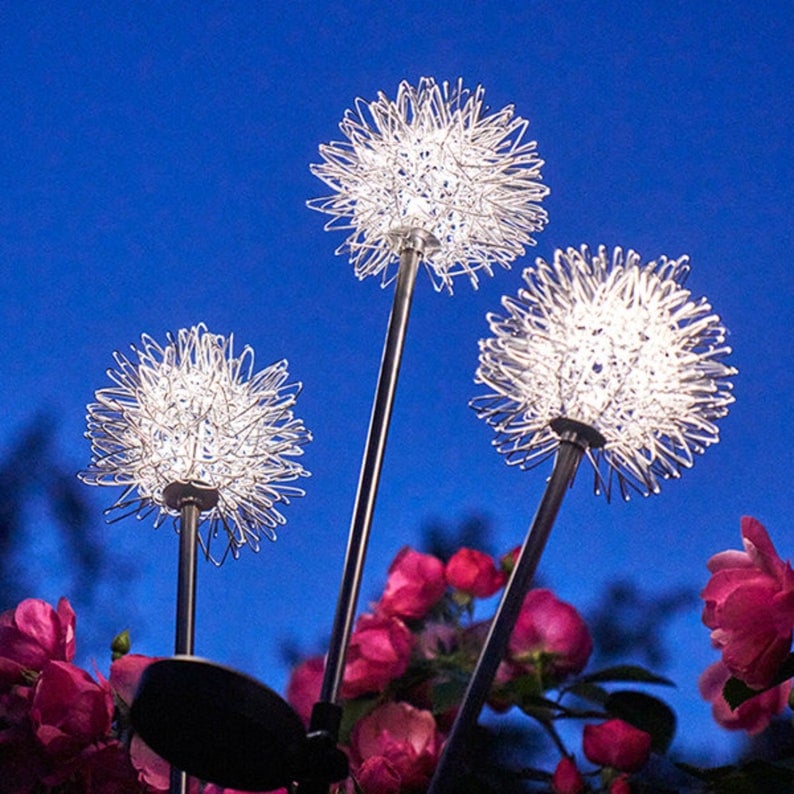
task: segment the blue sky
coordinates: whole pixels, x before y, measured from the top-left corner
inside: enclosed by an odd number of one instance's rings
[[[376,596],[391,557],[404,543],[419,543],[421,525],[432,518],[453,523],[475,510],[493,521],[495,550],[508,550],[522,539],[548,472],[511,470],[490,447],[492,432],[470,409],[478,339],[489,334],[484,315],[519,288],[521,269],[560,246],[632,246],[646,257],[691,255],[693,294],[708,296],[732,334],[736,404],[721,425],[722,441],[658,496],[609,505],[593,496],[583,476],[564,504],[541,569],[560,596],[585,609],[611,580],[632,577],[651,591],[706,584],[706,558],[739,542],[739,516],[750,513],[766,523],[784,559],[792,555],[790,461],[792,375],[792,45],[794,13],[787,2],[476,2],[375,4],[351,2],[8,4],[0,10],[0,357],[7,375],[0,382],[0,453],[39,407],[59,415],[59,450],[76,472],[89,461],[83,415],[117,348],[201,321],[253,348],[261,367],[285,356],[304,389],[296,410],[316,437],[305,453],[307,496],[290,507],[279,541],[220,568],[200,567],[197,653],[241,668],[280,690],[287,677],[278,649],[285,638],[312,652],[330,629],[366,426],[392,296],[376,279],[358,282],[345,258],[333,255],[344,234],[323,232],[324,218],[304,205],[327,190],[308,170],[320,143],[339,139],[338,122],[357,96],[394,95],[399,82],[427,76],[484,85],[492,109],[514,103],[546,163],[548,226],[524,257],[474,290],[460,281],[454,296],[436,293],[420,272],[373,531],[363,598]],[[131,520],[100,529],[109,547],[136,558],[141,575],[117,597],[126,599],[136,651],[160,655],[170,652],[177,537]],[[673,623],[675,704],[697,731],[696,745],[717,747],[726,741],[696,694],[696,676],[714,657],[696,607]],[[57,599],[60,578],[53,573],[35,595]],[[96,488],[89,494],[99,510],[116,496]],[[33,556],[60,554],[41,539]]]

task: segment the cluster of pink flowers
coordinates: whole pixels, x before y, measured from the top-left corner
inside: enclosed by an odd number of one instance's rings
[[[583,732],[583,753],[590,762],[602,768],[602,778],[606,781],[609,794],[630,794],[630,773],[641,769],[648,760],[651,750],[651,736],[646,732],[620,719],[615,718],[599,724],[587,724]],[[554,794],[581,794],[587,790],[585,780],[572,757],[564,756],[560,761],[551,779],[551,786]]]
[[[74,663],[76,616],[69,602],[63,597],[55,608],[41,599],[27,599],[0,615],[0,790],[19,794],[40,794],[51,790],[64,794],[164,794],[169,791],[170,766],[130,732],[125,720],[142,672],[155,658],[127,653],[112,661],[107,679],[97,669],[94,676]],[[190,794],[238,794],[230,790],[190,780]]]
[[[704,672],[699,682],[702,696],[711,702],[715,720],[729,730],[743,730],[752,735],[764,731],[772,718],[783,710],[791,694],[791,680],[777,683],[778,673],[791,651],[794,622],[794,573],[789,562],[784,563],[778,555],[763,524],[746,515],[740,522],[744,551],[728,550],[714,555],[707,563],[712,575],[701,595],[705,603],[702,618],[704,624],[711,629],[712,645],[721,651],[721,658]],[[760,693],[732,709],[723,695],[724,685],[732,676]]]
[[[129,682],[131,658],[125,657],[112,664],[109,681],[98,673],[96,679],[72,662],[75,654],[75,613],[66,599],[61,599],[56,610],[42,600],[28,599],[0,616],[0,743],[3,758],[2,771],[4,781],[14,781],[14,790],[22,794],[56,786],[73,785],[75,790],[106,792],[148,790],[138,786],[139,771],[135,769],[125,746],[112,732],[114,716],[114,687]]]
[[[488,628],[488,620],[474,619],[478,599],[489,599],[502,589],[514,564],[517,549],[497,561],[485,553],[464,547],[447,562],[407,547],[393,559],[382,595],[357,622],[350,641],[342,687],[345,714],[341,742],[350,759],[351,777],[335,787],[335,794],[415,794],[425,791],[437,764],[451,723]],[[22,794],[89,792],[93,794],[165,794],[169,789],[170,767],[131,732],[126,720],[141,674],[153,658],[129,653],[126,646],[111,664],[107,678],[94,668],[93,675],[75,665],[75,613],[65,598],[54,608],[40,599],[28,599],[0,616],[0,789]],[[629,690],[612,700],[604,682],[651,681],[654,676],[626,665],[584,674],[594,646],[588,628],[576,609],[545,588],[527,592],[488,702],[497,713],[516,706],[529,714],[546,714],[539,721],[561,753],[555,770],[541,773],[553,794],[582,794],[595,791],[628,794],[654,750],[665,751],[673,732],[644,721],[633,725],[632,709],[620,710]],[[794,571],[780,559],[763,526],[753,518],[742,518],[743,551],[724,551],[709,559],[710,579],[703,591],[703,619],[722,658],[701,675],[700,692],[712,703],[715,720],[726,728],[756,734],[765,729],[791,698],[792,636],[794,629]],[[324,659],[312,656],[294,668],[287,689],[287,699],[307,724],[321,687]],[[552,723],[558,717],[582,719],[580,752],[568,751]],[[241,794],[191,779],[189,794]],[[749,689],[730,706],[726,685],[733,678]],[[596,704],[593,709],[562,704],[572,694]]]
[[[366,794],[396,794],[425,790],[438,760],[456,708],[436,695],[449,682],[452,670],[467,676],[472,670],[489,623],[473,619],[474,600],[490,598],[504,586],[517,551],[504,556],[500,564],[483,552],[466,548],[459,550],[446,564],[434,556],[407,547],[401,550],[391,564],[383,594],[359,619],[352,636],[343,678],[342,695],[358,717],[348,735],[343,736],[357,790]],[[513,685],[525,677],[538,682],[539,692],[555,688],[584,670],[592,651],[592,639],[585,623],[573,606],[558,599],[549,589],[532,589],[526,596],[489,704],[499,712],[517,704]],[[651,735],[617,718],[587,726],[583,738],[583,755],[597,767],[613,771],[610,790],[618,794],[632,772],[640,768],[650,755]],[[287,698],[306,722],[321,688],[323,657],[311,657],[294,668],[287,690]],[[582,774],[571,757],[565,756],[553,776],[552,787],[555,792],[585,791]],[[353,792],[351,780],[338,789]]]

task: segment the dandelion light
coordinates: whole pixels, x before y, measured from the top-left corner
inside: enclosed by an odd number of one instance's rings
[[[480,342],[480,362],[474,379],[491,390],[471,402],[476,411],[497,433],[493,444],[509,463],[528,469],[553,455],[555,465],[496,612],[429,789],[429,794],[452,794],[465,769],[465,744],[486,700],[563,499],[584,456],[589,460],[595,473],[596,489],[609,497],[614,483],[626,499],[631,489],[647,494],[659,492],[659,480],[676,476],[720,436],[715,422],[726,414],[732,399],[730,379],[737,371],[722,360],[732,351],[725,343],[726,330],[706,299],[694,300],[682,284],[689,267],[687,257],[643,263],[638,252],[616,248],[610,253],[602,245],[594,255],[586,246],[556,251],[551,264],[541,258],[523,273],[525,285],[516,296],[502,299],[506,316],[488,315],[493,336]]]
[[[330,196],[309,201],[310,207],[333,216],[325,228],[351,231],[337,253],[348,253],[359,279],[378,274],[388,284],[399,261],[402,245],[413,230],[421,230],[434,241],[432,249],[424,252],[423,260],[436,288],[452,291],[454,278],[464,275],[476,288],[479,270],[492,276],[494,264],[505,268],[530,245],[536,244],[531,234],[543,230],[548,216],[540,203],[550,191],[543,182],[536,142],[524,140],[528,122],[515,114],[513,105],[489,114],[482,86],[467,90],[460,79],[454,85],[423,76],[416,86],[406,81],[400,83],[394,101],[381,92],[375,101],[358,100],[339,125],[346,140],[320,145],[323,162],[312,166],[312,172],[334,191]]]
[[[210,333],[203,323],[169,336],[164,347],[146,334],[131,358],[116,352],[117,369],[107,371],[113,385],[96,391],[95,402],[88,405],[87,434],[92,446],[91,463],[79,477],[89,485],[124,486],[124,491],[107,512],[121,518],[135,513],[140,519],[155,513],[155,527],[172,515],[179,533],[179,560],[177,578],[175,659],[155,663],[144,677],[132,707],[136,728],[147,742],[172,761],[170,794],[185,794],[188,788],[186,768],[247,784],[248,767],[230,771],[209,761],[197,737],[207,736],[207,720],[230,728],[244,717],[235,704],[224,710],[215,706],[219,684],[227,686],[227,695],[244,691],[278,719],[275,727],[248,721],[249,733],[260,740],[300,733],[300,722],[274,692],[194,658],[197,550],[200,545],[208,559],[220,564],[229,551],[236,557],[243,545],[258,550],[261,534],[275,541],[275,528],[286,522],[278,507],[304,492],[287,483],[309,475],[296,459],[312,437],[292,411],[301,385],[288,382],[287,362],[280,361],[255,374],[251,347],[234,354],[233,338]],[[178,685],[189,679],[192,689],[187,699]],[[212,549],[221,535],[223,552],[213,557]],[[280,780],[280,770],[270,769],[275,784]],[[260,756],[272,760],[261,747]]]
[[[178,513],[179,493],[188,489],[207,504],[201,515],[206,529],[199,541],[206,555],[219,563],[229,550],[235,557],[245,545],[258,551],[261,534],[274,541],[277,527],[286,522],[278,507],[303,494],[302,489],[286,484],[309,475],[297,460],[312,437],[292,411],[301,384],[288,382],[287,362],[282,360],[254,374],[254,353],[248,346],[235,356],[232,338],[210,333],[204,324],[179,330],[163,347],[147,335],[142,336],[140,348],[132,347],[132,358],[115,352],[116,368],[107,371],[113,385],[96,391],[95,401],[88,406],[87,435],[92,445],[92,463],[79,477],[89,485],[124,486],[124,491],[107,512],[119,518],[135,513],[140,519],[155,512],[155,526]],[[212,556],[212,544],[221,534],[224,548],[220,555]]]
[[[524,141],[527,121],[515,115],[512,105],[490,114],[484,103],[484,88],[466,89],[461,79],[451,85],[423,76],[416,85],[401,81],[394,101],[381,92],[371,103],[358,99],[339,125],[346,140],[319,146],[323,161],[310,170],[332,190],[331,195],[309,201],[309,207],[332,216],[325,229],[350,232],[336,253],[347,253],[358,279],[379,275],[384,286],[397,279],[353,512],[343,574],[320,697],[310,729],[338,734],[338,722],[329,725],[341,684],[346,648],[351,634],[418,265],[423,262],[435,288],[453,293],[453,280],[464,275],[475,288],[481,272],[491,276],[495,266],[509,267],[547,222],[547,214],[539,204],[549,191],[542,181],[535,141]]]

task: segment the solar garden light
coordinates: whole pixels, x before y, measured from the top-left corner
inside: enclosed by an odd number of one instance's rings
[[[394,101],[380,93],[375,101],[358,100],[339,125],[346,140],[320,146],[323,162],[312,166],[312,172],[334,191],[330,196],[309,201],[310,207],[333,216],[325,228],[351,231],[336,253],[347,253],[359,279],[379,275],[384,286],[397,278],[355,501],[342,579],[320,695],[311,722],[312,728],[338,734],[338,700],[364,563],[418,265],[423,263],[436,289],[452,293],[454,278],[465,275],[476,288],[480,271],[492,276],[494,265],[506,267],[534,241],[530,233],[542,230],[548,218],[539,203],[549,192],[542,182],[535,142],[522,141],[529,122],[515,115],[512,105],[490,115],[484,105],[484,89],[464,89],[461,79],[453,85],[425,77],[415,86],[402,81]]]
[[[723,325],[705,298],[694,302],[682,284],[689,269],[687,257],[642,263],[637,252],[600,248],[594,256],[586,248],[557,250],[551,264],[541,259],[523,273],[525,284],[516,298],[502,298],[506,316],[488,315],[493,337],[480,342],[480,360],[475,380],[492,391],[471,401],[474,409],[498,433],[493,443],[509,464],[528,469],[554,456],[550,478],[500,602],[429,788],[430,794],[456,791],[455,784],[466,771],[466,743],[484,705],[563,498],[583,457],[589,461],[595,474],[595,490],[609,497],[615,489],[627,500],[632,489],[644,495],[659,492],[661,479],[680,476],[681,469],[692,466],[695,456],[720,439],[715,421],[724,416],[733,400],[729,378],[737,372],[721,360],[730,353]]]
[[[279,717],[274,724],[287,723],[286,736],[304,735],[299,720],[279,697],[252,681],[237,681],[237,674],[191,658],[194,652],[197,554],[200,547],[207,558],[220,565],[230,551],[235,558],[244,545],[258,550],[262,534],[274,541],[276,528],[286,522],[278,508],[304,492],[288,483],[309,474],[295,459],[312,437],[291,411],[302,385],[288,382],[287,362],[282,360],[254,375],[252,349],[246,346],[238,357],[233,352],[233,338],[209,333],[203,323],[169,337],[164,347],[144,334],[140,348],[132,347],[133,359],[115,352],[116,368],[107,371],[114,385],[99,390],[89,407],[87,436],[93,445],[90,466],[79,475],[87,484],[125,486],[120,497],[106,512],[118,519],[135,513],[140,520],[154,514],[156,528],[172,516],[179,536],[175,659],[157,662],[147,670],[133,706],[135,727],[147,743],[174,764],[171,792],[186,791],[186,771],[197,774],[208,771],[201,736],[224,722],[233,722],[241,705],[238,697],[247,687]],[[194,691],[169,687],[177,673],[180,681],[190,681]],[[208,698],[226,702],[222,707],[206,702]],[[231,769],[231,782],[239,776]]]

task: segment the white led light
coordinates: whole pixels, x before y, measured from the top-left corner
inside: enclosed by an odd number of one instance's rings
[[[487,420],[498,434],[494,443],[509,463],[529,468],[555,452],[560,438],[550,424],[556,419],[569,419],[593,427],[605,440],[603,447],[586,452],[596,471],[596,488],[610,496],[614,474],[625,499],[630,485],[644,494],[659,491],[659,478],[675,477],[720,436],[715,421],[726,414],[733,399],[729,379],[737,371],[721,361],[730,352],[724,327],[705,299],[693,301],[682,283],[688,269],[688,257],[642,264],[638,253],[615,248],[610,259],[603,245],[593,257],[585,245],[580,249],[557,250],[551,264],[540,258],[522,274],[526,283],[516,298],[502,298],[507,317],[487,316],[494,337],[480,342],[480,362],[475,379],[494,391],[471,401],[479,416]]]
[[[353,230],[337,253],[348,251],[358,278],[381,274],[384,284],[390,280],[390,266],[397,264],[401,245],[408,230],[419,229],[431,235],[439,243],[436,250],[426,252],[424,259],[436,289],[452,290],[452,278],[465,273],[476,288],[480,269],[492,276],[494,263],[506,267],[534,241],[529,233],[542,230],[548,217],[539,203],[550,191],[541,181],[542,161],[537,155],[535,142],[521,142],[529,122],[515,115],[512,105],[487,116],[482,86],[470,91],[459,81],[453,87],[422,77],[417,87],[401,82],[394,102],[381,93],[375,102],[356,101],[354,111],[347,111],[339,127],[348,140],[320,146],[323,163],[311,166],[312,172],[333,189],[334,195],[310,201],[308,206],[334,216],[325,229]]]
[[[96,402],[89,404],[87,437],[92,441],[92,461],[80,477],[87,484],[128,486],[109,511],[122,511],[118,518],[134,513],[141,517],[159,509],[155,525],[159,526],[167,515],[178,515],[179,511],[169,506],[163,492],[173,483],[183,483],[217,491],[217,505],[201,515],[207,531],[198,537],[208,557],[210,541],[223,528],[227,536],[227,547],[235,556],[245,543],[257,551],[261,532],[274,541],[275,527],[286,522],[275,505],[304,494],[301,489],[282,484],[309,475],[293,458],[302,454],[302,448],[312,437],[291,411],[301,387],[299,383],[288,384],[287,361],[280,361],[253,375],[254,352],[247,345],[239,356],[233,354],[233,338],[209,333],[203,323],[169,337],[165,347],[143,334],[140,349],[132,346],[136,362],[117,352],[114,356],[119,369],[107,371],[115,385],[95,392]]]

